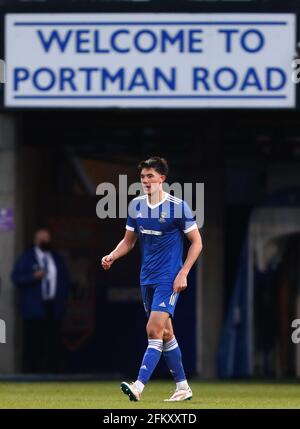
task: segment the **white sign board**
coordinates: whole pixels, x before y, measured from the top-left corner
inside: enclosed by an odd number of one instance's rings
[[[6,14],[5,49],[5,59],[7,63],[7,83],[5,87],[5,105],[15,107],[61,107],[80,108],[84,107],[181,108],[262,108],[295,107],[295,85],[292,81],[292,64],[295,48],[295,36],[296,32],[295,15],[291,14],[171,14]]]

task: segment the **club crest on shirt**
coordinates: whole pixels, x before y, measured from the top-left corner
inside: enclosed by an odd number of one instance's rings
[[[161,223],[167,222],[166,221],[166,219],[165,219],[167,215],[167,213],[162,211],[160,214],[160,217],[158,221]]]

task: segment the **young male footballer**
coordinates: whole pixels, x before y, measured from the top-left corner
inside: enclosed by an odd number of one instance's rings
[[[182,401],[192,399],[192,392],[187,381],[182,362],[181,352],[174,334],[172,320],[179,294],[187,288],[187,275],[201,252],[202,242],[199,231],[190,209],[186,202],[163,191],[163,183],[166,179],[168,172],[168,165],[165,159],[155,156],[139,164],[140,178],[145,194],[133,199],[129,205],[129,213],[124,237],[113,251],[102,258],[102,267],[107,271],[115,261],[128,253],[134,246],[138,237],[140,242],[142,261],[140,277],[141,291],[145,309],[148,317],[147,329],[148,343],[138,375],[137,380],[133,383],[121,382],[121,389],[133,401],[139,401],[145,386],[149,380],[163,353],[166,363],[176,382],[176,388],[174,393],[167,401]],[[183,240],[184,234],[191,243],[184,263],[182,265]]]

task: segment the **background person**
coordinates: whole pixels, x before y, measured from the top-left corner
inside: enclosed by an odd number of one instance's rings
[[[24,373],[54,373],[59,371],[59,366],[61,343],[61,323],[64,316],[70,282],[68,270],[62,258],[53,250],[50,232],[46,229],[38,229],[34,237],[34,245],[27,250],[17,261],[12,272],[12,280],[18,289],[20,313],[23,321],[23,352],[22,367]]]

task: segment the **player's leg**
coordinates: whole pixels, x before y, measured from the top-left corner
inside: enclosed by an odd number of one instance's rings
[[[181,383],[176,386],[176,392],[169,400],[177,400],[175,401],[190,399],[192,398],[192,393],[187,383],[186,378],[182,364],[182,360],[181,353],[174,335],[171,319],[174,315],[176,307],[180,294],[173,291],[173,281],[168,283],[161,283],[156,289],[153,297],[152,310],[161,310],[167,313],[169,316],[167,320],[164,333],[165,339],[168,344],[164,346],[169,350],[166,354],[168,361],[168,365],[170,365],[172,370],[176,376],[176,382]]]
[[[153,314],[151,311],[154,299],[154,294],[156,290],[156,285],[141,285],[141,291],[144,307],[146,313],[148,318],[147,330],[148,340],[148,346],[145,352],[138,379],[133,383],[121,382],[121,389],[127,396],[128,394],[130,400],[135,401],[139,401],[146,383],[149,379],[158,361],[161,356],[163,343],[162,339],[163,335],[165,321],[159,323],[156,319],[160,319],[159,315]],[[154,330],[156,334],[159,330],[161,331],[158,338],[154,337],[153,338]],[[167,319],[164,314],[161,318]],[[159,324],[163,325],[159,328]],[[154,313],[160,313],[159,311]]]
[[[137,379],[142,389],[144,385],[146,385],[159,361],[162,353],[163,347],[163,335],[166,324],[169,317],[168,313],[157,311],[151,311],[151,313],[147,325],[146,329],[148,338],[148,346],[144,355],[143,359]]]
[[[169,369],[173,376],[176,383],[176,388],[175,392],[168,401],[178,401],[187,400],[192,398],[192,392],[188,384],[182,362],[182,354],[175,337],[171,318],[169,318],[166,324],[163,336],[163,354],[167,365]]]
[[[166,324],[169,317],[168,313],[157,311],[151,311],[151,313],[147,325],[148,346],[145,352],[139,372],[137,379],[133,384],[130,384],[125,382],[121,383],[121,388],[123,392],[129,396],[130,400],[136,401],[140,400],[141,395],[145,386],[149,380],[160,359],[163,348],[163,335]]]

